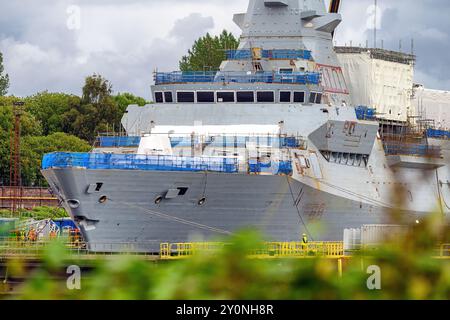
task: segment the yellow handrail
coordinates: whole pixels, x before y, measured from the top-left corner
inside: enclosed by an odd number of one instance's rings
[[[340,258],[344,256],[343,242],[312,242],[307,244],[300,242],[269,242],[263,244],[260,249],[255,250],[249,254],[250,257],[257,258],[298,258],[315,257]],[[160,253],[161,259],[177,259],[190,257],[199,252],[206,253],[215,252],[227,245],[226,243],[212,242],[200,242],[198,243],[163,243],[160,247]]]

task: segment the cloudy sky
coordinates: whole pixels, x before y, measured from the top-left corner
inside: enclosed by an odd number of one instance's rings
[[[232,13],[245,12],[248,0],[38,0],[0,0],[0,50],[4,55],[5,67],[10,76],[11,83],[10,94],[24,96],[45,90],[79,94],[85,76],[95,73],[100,73],[112,82],[115,92],[131,92],[149,99],[153,72],[156,68],[166,71],[176,70],[180,58],[192,44],[195,39],[207,32],[218,33],[225,28],[238,35],[240,30],[232,23]],[[398,50],[401,39],[403,51],[410,51],[412,37],[418,59],[416,81],[436,89],[450,89],[450,0],[378,0],[380,8],[379,39],[383,39],[385,48]],[[343,0],[342,12],[344,21],[337,31],[337,44],[365,45],[367,40],[373,43],[373,31],[369,30],[373,24],[372,0]]]

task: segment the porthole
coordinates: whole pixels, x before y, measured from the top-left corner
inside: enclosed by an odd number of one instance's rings
[[[202,198],[198,201],[198,205],[201,206],[205,204],[206,202],[206,198],[204,197]]]
[[[103,195],[105,196],[101,196],[99,199],[99,203],[103,204],[106,203],[107,199],[108,200],[107,196]]]
[[[160,204],[162,202],[163,198],[162,196],[159,196],[155,199],[154,203],[156,204]]]
[[[79,200],[71,199],[72,200],[68,200],[67,203],[71,209],[75,209],[79,208],[80,204]]]

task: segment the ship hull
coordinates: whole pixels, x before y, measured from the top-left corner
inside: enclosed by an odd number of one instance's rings
[[[389,212],[386,208],[367,205],[344,198],[335,196],[307,186],[287,176],[208,173],[111,170],[89,170],[77,168],[43,170],[43,174],[72,217],[78,224],[91,251],[104,252],[158,252],[162,243],[174,243],[194,241],[217,241],[242,229],[258,229],[267,241],[299,241],[303,233],[307,234],[312,241],[342,241],[344,228],[359,228],[365,224],[382,224],[391,223]],[[406,223],[419,218],[422,214],[405,212],[402,216]],[[168,190],[183,189],[185,193],[170,199],[165,198]],[[100,190],[88,190],[97,184],[101,184]]]

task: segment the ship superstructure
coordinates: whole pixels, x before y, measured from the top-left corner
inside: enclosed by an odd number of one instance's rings
[[[193,238],[207,239],[230,234],[247,227],[260,229],[268,240],[295,241],[305,232],[313,240],[341,240],[344,228],[357,228],[364,224],[389,223],[388,209],[399,209],[405,223],[418,222],[431,211],[439,210],[443,217],[448,217],[450,198],[449,150],[438,143],[433,144],[422,131],[396,125],[391,131],[388,125],[381,130],[379,122],[365,113],[357,115],[332,44],[332,33],[341,21],[340,14],[327,12],[321,0],[292,0],[276,1],[250,0],[247,13],[235,15],[234,20],[243,31],[239,49],[227,51],[227,59],[215,72],[156,72],[152,93],[155,103],[144,107],[130,106],[122,121],[128,137],[101,137],[92,153],[79,154],[57,153],[46,155],[43,162],[43,173],[52,188],[80,227],[92,251],[157,251],[161,242],[185,242]],[[399,204],[392,192],[401,188],[406,193],[406,200]]]

